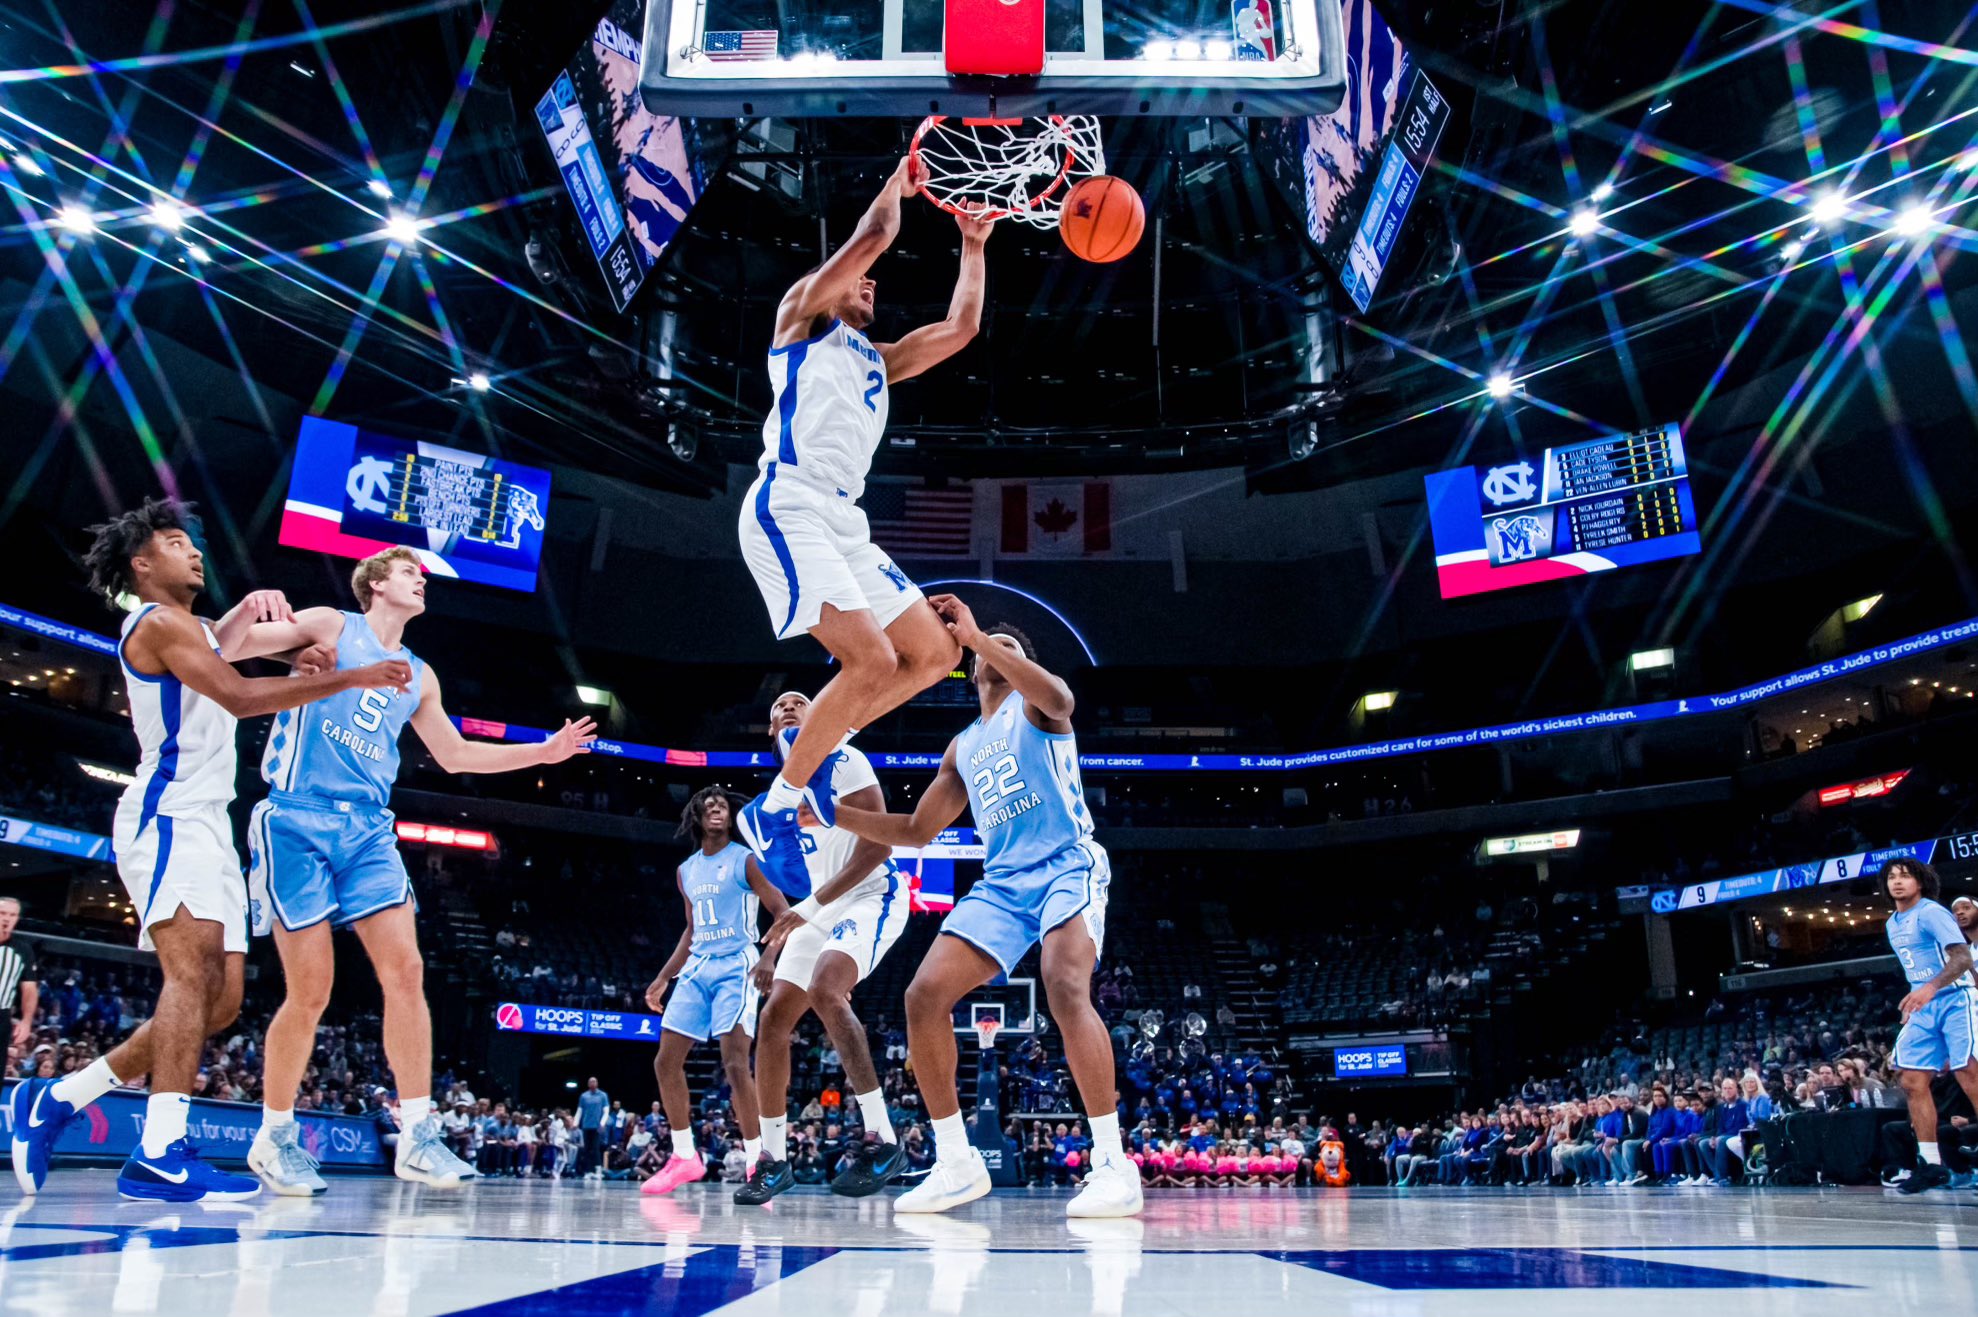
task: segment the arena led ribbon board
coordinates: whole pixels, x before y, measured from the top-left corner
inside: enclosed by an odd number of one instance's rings
[[[1426,489],[1440,592],[1444,599],[1549,581],[1560,580],[1699,553],[1701,546],[1682,437],[1676,425],[1546,449],[1537,464],[1524,457],[1485,468],[1466,467],[1428,475]]]
[[[280,543],[296,548],[360,559],[395,545],[412,548],[427,571],[440,576],[532,592],[535,588],[549,505],[550,472],[422,441],[406,440],[311,416],[303,420],[279,535]]]

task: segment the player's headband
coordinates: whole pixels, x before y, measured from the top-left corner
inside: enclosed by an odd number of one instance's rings
[[[1959,896],[1951,902],[1952,909],[1963,905],[1968,905],[1978,908],[1978,898],[1974,898],[1970,896]]]
[[[811,697],[801,692],[791,690],[782,693],[772,701],[771,709],[786,699],[793,698],[800,700],[807,705],[812,703]]]

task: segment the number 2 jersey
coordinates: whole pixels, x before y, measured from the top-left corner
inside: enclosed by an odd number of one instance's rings
[[[1945,946],[1966,943],[1966,938],[1950,911],[1935,901],[1923,898],[1907,911],[1896,911],[1887,919],[1886,932],[1890,945],[1900,962],[1907,981],[1912,987],[1924,984],[1935,978],[1946,966]],[[1968,972],[1947,986],[1945,991],[1968,990],[1973,987],[1973,975]]]
[[[1045,732],[1030,721],[1022,695],[1013,690],[996,711],[970,725],[955,739],[956,767],[968,788],[975,825],[985,847],[984,880],[1008,879],[1053,866],[1093,837],[1093,824],[1083,797],[1075,736]]]
[[[769,352],[768,369],[774,401],[764,424],[764,452],[758,467],[766,471],[772,464],[819,487],[835,489],[852,500],[860,497],[887,419],[889,403],[884,360],[869,339],[861,332],[834,318],[821,334]]]
[[[345,612],[337,644],[338,670],[351,670],[388,659],[405,660],[413,670],[408,693],[383,688],[344,691],[275,715],[262,760],[262,777],[271,789],[307,796],[386,807],[400,764],[399,737],[419,704],[424,665],[405,647],[386,651],[363,614]]]

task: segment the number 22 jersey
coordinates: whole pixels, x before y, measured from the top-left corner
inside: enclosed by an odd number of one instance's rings
[[[1044,732],[1029,720],[1022,695],[1013,690],[996,711],[965,728],[955,741],[956,767],[968,788],[974,821],[985,847],[985,879],[1009,878],[1047,866],[1093,837],[1093,825],[1083,797],[1074,735]]]
[[[406,648],[386,651],[363,614],[345,612],[337,644],[337,670],[351,670],[388,659],[401,659],[411,666],[410,694],[383,688],[344,691],[275,715],[262,760],[262,777],[271,789],[300,795],[381,806],[387,805],[400,764],[399,737],[419,704],[424,665]]]

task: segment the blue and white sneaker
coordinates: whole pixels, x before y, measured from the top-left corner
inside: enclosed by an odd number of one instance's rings
[[[827,757],[802,788],[803,801],[808,805],[822,827],[835,828],[835,799],[831,790],[832,778],[836,768],[845,757],[841,748]],[[787,761],[788,753],[793,749],[801,729],[791,727],[783,729],[778,738],[779,759]]]
[[[766,805],[766,792],[747,804],[737,817],[736,828],[742,839],[756,857],[766,878],[788,896],[801,900],[811,895],[811,881],[802,851],[801,830],[796,809],[772,810]]]
[[[62,1131],[77,1114],[77,1109],[53,1095],[51,1091],[58,1079],[27,1079],[18,1084],[10,1097],[13,1171],[23,1193],[32,1196],[45,1184],[55,1143]]]
[[[148,1157],[141,1148],[125,1163],[117,1179],[118,1192],[123,1198],[139,1201],[188,1202],[215,1201],[223,1202],[240,1201],[259,1195],[262,1186],[257,1179],[222,1171],[201,1160],[197,1149],[182,1138],[170,1145],[162,1157]]]
[[[261,1125],[247,1155],[247,1165],[274,1194],[289,1197],[308,1197],[323,1193],[329,1188],[318,1172],[320,1164],[299,1142],[297,1122],[290,1121],[279,1126]]]
[[[402,1132],[394,1160],[394,1173],[399,1179],[441,1188],[456,1188],[477,1177],[477,1171],[446,1147],[441,1124],[437,1116],[429,1116],[411,1129]]]

